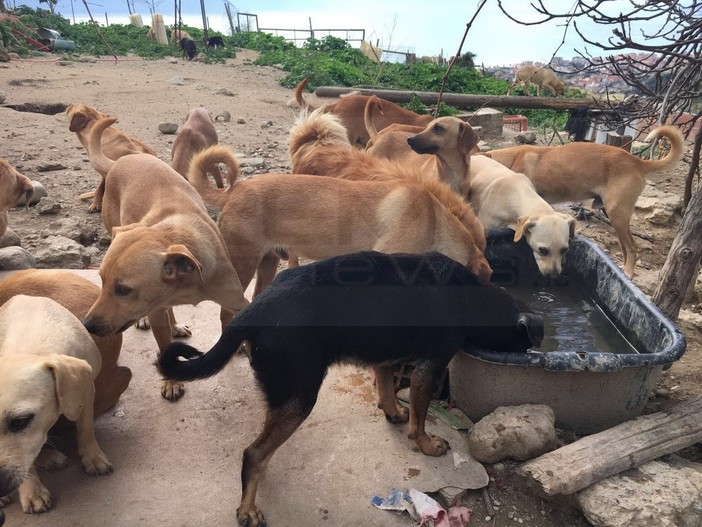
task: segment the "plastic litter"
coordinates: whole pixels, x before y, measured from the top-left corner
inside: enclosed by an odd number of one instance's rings
[[[450,507],[447,511],[435,500],[426,494],[415,489],[410,489],[407,493],[393,487],[389,497],[385,498],[374,496],[370,503],[381,510],[407,511],[413,520],[417,522],[420,527],[464,527],[470,520],[471,511],[468,507],[458,506]]]

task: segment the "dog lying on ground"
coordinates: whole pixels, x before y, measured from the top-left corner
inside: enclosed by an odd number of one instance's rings
[[[584,142],[570,143],[562,146],[544,147],[525,145],[490,151],[484,154],[514,171],[525,174],[532,182],[537,191],[548,203],[575,202],[595,198],[597,206],[603,205],[619,240],[623,254],[625,274],[633,277],[636,260],[636,245],[630,230],[630,223],[636,202],[646,184],[645,175],[670,169],[681,161],[684,151],[684,139],[678,129],[672,126],[662,126],[651,132],[645,140],[650,141],[664,136],[671,141],[671,149],[667,156],[660,160],[643,160],[618,147]]]
[[[66,110],[69,120],[69,130],[75,133],[90,159],[89,139],[96,121],[108,117],[94,108],[82,103],[70,104]],[[115,128],[109,128],[103,135],[102,151],[109,159],[116,160],[123,156],[136,153],[145,153],[156,156],[155,152],[144,143]],[[90,212],[100,212],[104,190],[104,174],[101,174],[101,180],[94,192],[80,195],[81,200],[93,198],[92,202],[88,210]]]
[[[160,350],[171,343],[175,320],[171,307],[182,304],[196,304],[204,300],[215,301],[231,314],[237,312],[248,304],[236,272],[228,256],[224,240],[195,189],[167,164],[155,157],[145,154],[129,155],[113,161],[104,156],[99,145],[103,130],[114,123],[115,119],[101,119],[94,127],[90,142],[91,160],[97,171],[105,173],[106,189],[103,204],[103,221],[113,240],[102,261],[99,271],[103,286],[99,297],[87,313],[84,322],[90,333],[103,336],[122,332],[146,314]],[[183,396],[183,384],[165,382],[161,391],[164,398],[173,401]]]
[[[186,116],[186,120],[177,135],[172,150],[172,167],[186,179],[190,162],[196,153],[218,143],[218,136],[211,116],[205,108],[192,108]],[[212,167],[211,171],[218,187],[223,188],[223,177],[218,167]]]
[[[7,231],[9,220],[9,210],[17,205],[20,199],[24,197],[24,201],[27,207],[31,200],[33,193],[33,187],[30,179],[20,173],[12,167],[8,161],[0,158],[0,236],[4,235]]]
[[[190,38],[181,38],[179,41],[180,48],[183,53],[183,58],[192,61],[195,57],[197,53],[196,43]]]
[[[17,490],[23,511],[27,513],[43,513],[52,506],[51,494],[38,477],[37,466],[58,468],[66,464],[66,456],[55,450],[42,450],[50,429],[61,415],[76,423],[78,450],[85,472],[91,475],[102,475],[112,472],[112,465],[97,443],[93,426],[95,388],[93,382],[101,367],[101,357],[93,340],[77,318],[66,309],[49,298],[18,295],[8,300],[0,309],[0,414],[4,423],[0,432],[0,496],[6,496]]]
[[[453,215],[457,218],[470,235],[471,239],[480,251],[485,250],[486,240],[484,226],[479,222],[472,210],[461,197],[436,178],[428,177],[426,167],[409,164],[402,164],[372,156],[351,147],[345,134],[345,130],[336,116],[317,110],[308,115],[303,113],[290,131],[289,152],[291,157],[293,173],[332,176],[336,178],[356,180],[386,181],[398,184],[411,184],[418,185],[432,195]]]
[[[341,98],[336,102],[322,106],[324,112],[333,114],[337,116],[347,131],[349,141],[354,147],[364,150],[370,138],[366,129],[364,118],[365,107],[370,96],[360,95],[350,95]],[[425,127],[433,118],[429,115],[421,115],[405,109],[389,101],[382,100],[383,113],[374,119],[374,123],[377,130],[381,130],[393,123],[399,123],[415,125]],[[294,89],[295,99],[299,107],[308,111],[312,111],[317,109],[304,100],[302,93],[309,80],[304,78]]]
[[[213,36],[208,38],[207,43],[207,47],[212,47],[216,49],[221,48],[225,47],[224,46],[223,38],[220,36]]]
[[[523,82],[524,85],[525,95],[530,96],[529,87],[531,83],[537,85],[537,96],[541,97],[541,91],[542,87],[546,87],[553,91],[556,96],[564,94],[564,85],[562,81],[558,79],[554,72],[544,66],[525,65],[520,67],[517,71],[513,82],[506,94],[510,95],[513,89]]]
[[[461,264],[439,254],[414,255],[367,252],[337,257],[281,272],[273,283],[228,325],[218,342],[204,355],[190,346],[177,342],[159,355],[157,366],[165,378],[185,381],[209,377],[221,370],[239,349],[247,354],[268,405],[263,431],[244,452],[242,466],[242,499],[237,511],[238,524],[254,527],[264,524],[263,515],[255,503],[257,487],[271,456],[294,432],[312,411],[328,367],[335,363],[348,362],[374,365],[385,373],[377,378],[379,405],[391,423],[409,422],[409,436],[426,456],[444,455],[450,446],[444,439],[427,433],[424,427],[427,409],[439,378],[453,355],[464,346],[480,347],[498,351],[525,352],[533,346],[539,346],[543,336],[543,322],[501,288],[477,278]],[[392,382],[392,363],[416,361],[411,380],[409,415],[397,405]]]
[[[562,258],[568,250],[569,244],[575,233],[575,219],[567,215],[555,211],[544,199],[539,196],[530,180],[526,176],[512,171],[495,161],[484,156],[475,156],[471,162],[470,171],[470,201],[480,220],[487,228],[507,227],[515,231],[514,241],[517,242],[524,237],[531,248],[541,274],[547,277],[555,278],[562,272]]]

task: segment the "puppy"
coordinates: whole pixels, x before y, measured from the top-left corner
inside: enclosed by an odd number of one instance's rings
[[[195,57],[197,53],[196,44],[192,39],[188,38],[181,38],[179,41],[180,48],[183,53],[183,58],[192,61]]]
[[[172,150],[172,167],[186,179],[190,162],[196,153],[218,143],[218,138],[214,123],[208,111],[203,108],[194,108],[187,113],[185,123],[181,128],[175,140]],[[219,188],[223,188],[223,178],[218,166],[210,168]]]
[[[93,127],[98,120],[108,116],[85,104],[78,103],[69,105],[66,110],[69,120],[69,130],[75,133],[90,159],[89,140]],[[123,156],[136,153],[145,153],[156,156],[155,152],[144,143],[115,128],[109,128],[103,135],[102,151],[109,159],[116,160]],[[104,174],[101,174],[102,178],[98,186],[93,193],[82,194],[79,199],[93,199],[88,211],[92,213],[100,211],[104,192]]]
[[[333,114],[338,117],[342,124],[347,130],[349,142],[355,147],[364,150],[370,138],[365,126],[364,117],[365,108],[370,96],[360,95],[350,95],[341,98],[336,102],[322,106],[324,112]],[[389,101],[382,100],[383,113],[374,120],[375,126],[379,131],[393,123],[409,124],[424,127],[433,119],[430,115],[421,115],[401,107]],[[300,108],[310,111],[317,109],[304,100],[302,93],[309,80],[304,78],[294,89],[295,100]]]
[[[479,279],[459,263],[437,253],[422,255],[390,254],[364,252],[337,257],[281,272],[274,282],[228,325],[218,342],[204,355],[188,345],[176,343],[160,354],[157,366],[167,379],[191,380],[209,377],[221,370],[239,349],[246,353],[268,404],[264,430],[244,452],[242,468],[242,499],[237,511],[238,524],[253,527],[263,525],[263,515],[255,504],[257,486],[270,458],[303,422],[312,410],[327,370],[332,364],[346,362],[374,365],[384,373],[376,377],[380,406],[389,422],[409,422],[409,436],[426,456],[442,456],[450,447],[444,438],[429,435],[424,428],[427,409],[439,378],[453,355],[465,345],[499,351],[522,352],[539,345],[543,337],[543,322],[501,288]],[[416,361],[411,380],[409,415],[397,405],[392,382],[391,363]]]
[[[558,79],[554,72],[544,66],[525,65],[519,68],[516,73],[514,80],[507,93],[509,95],[515,87],[523,82],[525,93],[528,97],[530,83],[534,83],[537,87],[537,96],[541,97],[541,91],[542,87],[546,87],[553,91],[556,96],[564,94],[564,85],[562,81]]]
[[[78,450],[85,472],[91,475],[102,475],[112,472],[112,465],[97,443],[93,426],[95,388],[93,382],[101,367],[101,358],[95,343],[77,318],[66,309],[49,298],[18,295],[8,300],[0,309],[0,414],[4,423],[0,430],[0,496],[5,496],[17,490],[23,511],[27,513],[46,512],[52,505],[50,492],[40,481],[35,463],[46,441],[49,430],[57,421],[60,415],[76,422]],[[44,452],[45,462],[53,466],[65,465],[66,459],[62,453]]]
[[[95,126],[90,140],[91,161],[96,169],[105,173],[106,189],[103,204],[103,220],[106,228],[112,235],[112,242],[102,261],[99,271],[103,286],[100,295],[85,316],[84,324],[92,334],[103,336],[121,332],[147,314],[152,330],[160,350],[170,344],[175,323],[171,307],[182,304],[196,304],[204,300],[214,300],[231,316],[248,304],[236,272],[228,256],[224,240],[197,193],[183,177],[158,158],[145,154],[126,156],[114,161],[104,156],[100,147],[103,130],[114,123],[115,119],[102,119]],[[172,402],[183,395],[183,384],[167,382],[162,385],[161,395]]]
[[[99,296],[100,288],[89,280],[66,270],[29,269],[13,272],[0,282],[0,306],[17,294],[50,298],[69,310],[77,319],[82,320]],[[94,411],[96,416],[101,415],[117,403],[122,393],[127,389],[132,375],[129,368],[118,365],[122,342],[121,334],[102,337],[93,335],[93,339],[100,353],[102,364],[99,373],[95,379],[95,402]]]
[[[643,160],[618,147],[584,142],[570,143],[562,146],[544,147],[525,145],[492,151],[484,154],[514,171],[525,174],[532,182],[536,190],[549,204],[595,198],[597,204],[603,205],[619,240],[624,258],[624,271],[629,277],[633,276],[636,260],[636,245],[630,230],[630,223],[636,201],[646,185],[645,176],[650,173],[671,169],[681,161],[684,151],[684,139],[678,129],[672,126],[662,126],[651,132],[645,140],[650,141],[664,136],[671,141],[671,149],[667,156],[660,160]]]
[[[530,180],[522,174],[513,172],[497,162],[484,156],[475,156],[470,165],[470,201],[481,222],[488,228],[508,227],[515,231],[514,241],[518,242],[523,236],[531,248],[541,274],[547,277],[556,278],[562,271],[562,258],[567,251],[575,230],[575,221],[572,217],[556,212],[544,199],[539,196]]]
[[[221,48],[225,47],[224,46],[223,38],[220,36],[213,36],[208,38],[207,43],[207,47],[212,47],[216,49]]]
[[[7,231],[9,219],[9,210],[17,205],[20,199],[24,197],[25,204],[28,205],[33,195],[33,187],[30,179],[21,174],[10,165],[8,161],[0,158],[0,236],[4,235]]]
[[[317,110],[308,115],[303,113],[290,131],[289,151],[294,173],[324,175],[345,179],[395,182],[397,184],[406,184],[410,183],[421,186],[436,199],[461,222],[481,252],[485,249],[486,240],[484,227],[478,220],[472,210],[461,197],[435,178],[428,176],[425,167],[408,164],[402,164],[372,156],[351,147],[343,127],[336,116]]]

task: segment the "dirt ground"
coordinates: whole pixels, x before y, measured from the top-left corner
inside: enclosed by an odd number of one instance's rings
[[[180,60],[145,61],[134,58],[98,60],[88,59],[83,62],[33,61],[14,61],[0,64],[0,88],[7,96],[6,104],[84,102],[120,119],[118,127],[149,144],[163,160],[170,161],[170,152],[175,136],[162,134],[157,126],[162,122],[182,123],[189,108],[204,106],[215,116],[229,112],[231,120],[217,120],[219,140],[247,158],[259,158],[258,171],[288,171],[287,135],[295,117],[295,108],[289,104],[292,92],[277,83],[284,73],[274,68],[252,66],[252,52],[240,51],[237,58],[224,64],[210,65]],[[75,135],[69,132],[65,114],[48,115],[22,112],[0,107],[0,155],[33,180],[39,181],[47,188],[50,197],[61,205],[60,216],[78,218],[97,229],[99,239],[107,236],[99,214],[88,214],[88,202],[79,201],[78,195],[93,189],[99,181]],[[539,526],[588,525],[581,516],[557,505],[545,503],[524,490],[511,474],[512,463],[486,467],[492,478],[491,493],[501,504],[499,513],[488,521],[479,495],[470,499],[475,510],[473,525],[513,525],[517,520],[508,511],[518,511],[519,519],[527,519],[525,524]],[[680,322],[687,339],[687,353],[665,373],[646,411],[655,411],[702,393],[702,334],[694,324]],[[678,225],[656,227],[637,214],[632,221],[633,228],[651,236],[653,241],[638,239],[639,259],[635,281],[647,294],[651,294]],[[9,227],[21,237],[23,247],[31,252],[40,239],[40,234],[57,216],[39,215],[34,208],[12,210]],[[577,223],[578,233],[594,239],[620,264],[621,256],[612,228],[595,219]],[[681,195],[686,167],[673,173],[653,175],[650,180],[658,189]],[[702,449],[697,446],[682,453],[691,460],[702,461]],[[236,467],[222,476],[236,478]],[[40,171],[49,165],[56,165],[63,168]],[[99,256],[93,259],[91,266],[99,266]],[[105,246],[95,241],[102,255]],[[232,459],[238,459],[240,452],[231,452]],[[56,525],[63,525],[58,515]]]

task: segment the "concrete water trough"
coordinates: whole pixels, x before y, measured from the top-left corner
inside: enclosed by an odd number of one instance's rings
[[[542,346],[527,353],[496,353],[481,349],[468,349],[456,355],[449,366],[450,392],[454,403],[473,420],[480,419],[500,406],[540,403],[550,406],[555,412],[557,425],[573,432],[586,434],[600,431],[640,415],[662,371],[683,355],[687,344],[682,332],[638,289],[612,260],[592,241],[583,237],[575,237],[564,260],[563,276],[550,283],[540,276],[529,247],[526,243],[514,243],[512,230],[490,231],[486,255],[494,270],[493,281],[504,286],[545,317],[546,333]]]

